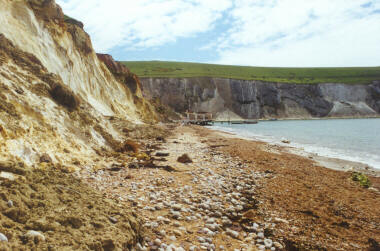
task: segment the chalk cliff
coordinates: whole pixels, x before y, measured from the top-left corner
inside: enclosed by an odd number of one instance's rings
[[[355,85],[327,83],[311,85],[276,83],[270,83],[258,81],[252,81],[201,77],[176,79],[172,78],[145,78],[141,80],[145,96],[149,98],[159,97],[163,103],[169,105],[178,112],[182,112],[186,110],[210,112],[217,114],[228,111],[235,116],[239,116],[246,119],[271,118],[301,118],[324,117],[367,117],[380,115],[380,82],[376,81],[369,85]]]

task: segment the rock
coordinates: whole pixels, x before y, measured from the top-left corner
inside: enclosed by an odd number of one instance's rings
[[[282,244],[278,242],[274,242],[273,245],[274,247],[281,250],[282,248],[283,250],[283,245]]]
[[[156,155],[158,157],[167,157],[171,154],[167,153],[161,152],[157,152]]]
[[[13,174],[8,172],[0,171],[0,180],[1,178],[4,179],[8,179],[6,180],[14,181],[16,178],[17,177]]]
[[[191,163],[193,162],[191,158],[186,154],[181,155],[183,156],[178,157],[177,161],[181,163]]]
[[[131,163],[127,166],[131,169],[138,169],[139,168],[139,164],[135,162]]]
[[[228,235],[232,237],[237,239],[239,236],[239,232],[229,229],[227,229],[226,232]]]
[[[173,230],[173,233],[177,236],[182,236],[182,232],[178,230],[174,229],[176,230]]]
[[[7,203],[8,208],[9,207],[13,207],[14,205],[12,200],[9,200]]]
[[[280,223],[289,224],[289,221],[288,221],[284,219],[279,218],[275,217],[277,218],[274,218],[274,220],[276,223]]]
[[[176,241],[178,239],[173,235],[168,237],[170,238],[169,239],[172,241]]]
[[[48,154],[45,153],[41,155],[40,158],[40,163],[52,163],[52,159],[51,158]]]
[[[290,144],[290,141],[288,140],[282,140],[282,143],[289,144]]]
[[[258,248],[260,250],[265,250],[265,245],[259,245]]]
[[[114,217],[111,217],[110,215],[109,219],[111,223],[115,224],[119,221]]]
[[[8,238],[2,233],[0,233],[0,242],[8,242]]]
[[[158,239],[156,239],[152,242],[157,246],[161,246],[162,243],[160,239],[156,238]]]
[[[197,251],[198,249],[198,247],[196,246],[192,246],[188,249],[191,251]]]
[[[173,206],[172,204],[172,209],[176,211],[180,211],[182,209],[182,205],[178,204],[174,204]]]
[[[43,234],[37,231],[31,230],[30,230],[25,234],[24,238],[25,236],[28,240],[32,240],[36,242],[43,241],[45,241],[46,238],[45,237]]]
[[[273,244],[273,241],[270,239],[264,239],[264,244],[266,248],[271,248]]]

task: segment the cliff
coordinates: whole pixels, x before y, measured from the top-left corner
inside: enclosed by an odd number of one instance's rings
[[[95,150],[103,147],[114,148],[124,140],[124,135],[117,130],[107,118],[116,117],[126,122],[140,124],[144,121],[154,121],[156,116],[151,105],[142,98],[137,77],[125,69],[127,75],[124,79],[100,60],[94,51],[89,37],[84,31],[81,23],[71,21],[67,22],[59,6],[53,1],[32,0],[2,1],[0,7],[0,73],[1,98],[0,103],[0,127],[3,135],[1,157],[19,157],[31,165],[39,162],[39,156],[44,153],[51,155],[53,161],[66,163],[71,161],[75,154],[68,157],[64,150],[76,152],[82,159],[94,154]]]
[[[142,231],[138,217],[128,209],[115,211],[119,206],[116,202],[108,200],[77,179],[85,172],[94,175],[96,170],[105,169],[116,163],[127,163],[128,156],[117,153],[123,150],[124,141],[132,137],[128,134],[132,132],[140,133],[137,129],[145,126],[145,122],[155,122],[158,117],[152,105],[142,97],[139,79],[126,68],[121,67],[109,56],[99,56],[94,52],[89,36],[83,29],[83,24],[64,16],[60,7],[52,0],[0,0],[0,188],[0,233],[7,241],[0,241],[0,250],[22,249],[35,250],[66,249],[68,245],[75,249],[91,249],[98,250],[129,249],[140,240]],[[32,240],[28,240],[26,233],[29,229],[42,232],[46,237]],[[118,219],[110,221],[106,218],[116,215]],[[74,191],[71,195],[65,193],[64,189]],[[56,231],[47,231],[52,224]],[[95,197],[97,205],[91,206]],[[101,234],[95,234],[99,227]],[[93,222],[104,221],[101,225]],[[37,205],[37,197],[42,200]],[[83,232],[90,233],[84,237]]]
[[[246,119],[271,118],[310,118],[315,117],[319,118],[326,117],[371,117],[380,115],[380,81],[375,81],[369,85],[337,84],[332,83],[314,84],[291,84],[217,78],[199,77],[192,78],[142,78],[141,80],[145,96],[149,98],[159,97],[163,103],[168,105],[178,112],[183,112],[187,110],[211,112],[218,116],[226,117],[226,110],[232,116]]]

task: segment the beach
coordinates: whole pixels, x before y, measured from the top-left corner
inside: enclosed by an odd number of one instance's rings
[[[148,139],[143,143],[144,150],[150,157],[150,161],[141,161],[127,169],[105,170],[97,173],[82,171],[81,176],[89,184],[102,192],[105,196],[116,199],[139,212],[146,231],[145,241],[141,245],[141,250],[156,250],[169,247],[178,250],[247,250],[376,250],[380,241],[380,202],[379,198],[380,180],[378,171],[366,170],[373,185],[365,189],[351,179],[352,170],[339,171],[326,168],[320,165],[323,161],[332,167],[347,163],[342,160],[319,159],[311,156],[303,156],[292,153],[285,147],[249,140],[240,139],[233,135],[196,126],[170,127],[171,135],[164,140]],[[179,163],[176,158],[187,153],[192,163]],[[351,163],[356,169],[361,167]]]

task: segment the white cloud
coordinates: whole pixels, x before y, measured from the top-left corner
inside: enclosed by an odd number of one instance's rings
[[[360,6],[369,2],[366,0],[283,0],[279,1],[269,0],[250,1],[246,0],[236,0],[234,9],[230,13],[234,21],[231,29],[221,36],[218,43],[213,43],[214,47],[220,54],[220,58],[216,63],[268,66],[357,66],[380,65],[380,15],[371,15],[373,11],[380,8],[380,1],[373,1],[367,9]]]
[[[221,12],[227,9],[232,5],[231,0],[125,0],[57,0],[67,14],[79,19],[85,24],[85,28],[90,34],[96,50],[104,52],[118,46],[135,49],[159,46],[174,41],[179,38],[192,36],[198,33],[205,32],[212,29],[214,22],[221,16]]]
[[[217,35],[210,41],[199,48],[204,53],[210,52],[210,58],[216,55],[220,58],[213,63],[248,65],[271,66],[369,66],[380,65],[380,0],[190,0],[57,0],[67,14],[84,22],[85,28],[90,34],[96,50],[100,52],[106,52],[116,47],[120,47],[131,50],[141,50],[173,43],[173,50],[177,49],[175,42],[180,38],[198,39],[208,32],[215,32],[214,26],[225,27],[225,31]],[[178,51],[178,57],[181,57],[182,51]]]

